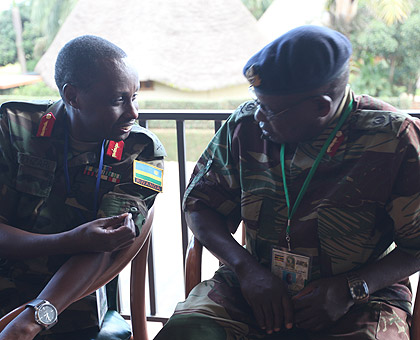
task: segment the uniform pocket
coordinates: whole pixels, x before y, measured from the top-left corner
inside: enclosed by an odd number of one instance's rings
[[[57,162],[23,153],[18,153],[18,163],[19,165],[16,180],[16,190],[36,196],[45,198],[49,196],[54,180],[54,176]]]

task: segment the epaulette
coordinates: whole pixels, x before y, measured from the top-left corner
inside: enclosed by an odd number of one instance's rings
[[[230,117],[230,121],[232,121],[236,123],[243,119],[247,117],[253,117],[258,107],[255,101],[251,100],[241,104],[231,115]]]
[[[138,125],[134,125],[131,130],[130,135],[134,133],[135,134],[141,134],[145,135],[150,139],[152,140],[154,148],[154,156],[157,157],[164,157],[167,155],[163,145],[159,140],[155,134],[149,130]]]
[[[48,107],[52,105],[54,101],[48,100],[32,100],[30,101],[8,101],[1,104],[0,109],[0,114],[5,109],[22,109],[22,110],[34,112],[39,111],[46,111]]]
[[[410,119],[410,115],[401,112],[397,112],[374,110],[358,110],[352,115],[351,119],[353,128],[361,130],[367,130],[372,131],[391,132],[396,135],[398,134],[403,123],[406,119]]]

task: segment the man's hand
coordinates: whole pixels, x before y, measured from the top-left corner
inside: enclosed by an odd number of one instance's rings
[[[270,272],[270,271],[258,264],[248,265],[242,274],[238,275],[242,293],[246,300],[253,310],[255,317],[259,326],[267,332],[267,334],[271,334],[273,330],[277,332],[285,325],[286,329],[292,328],[293,324],[293,309],[291,301],[288,295],[286,286],[284,282]]]
[[[119,250],[128,247],[134,242],[136,235],[136,227],[133,221],[131,214],[127,213],[122,214],[122,215],[98,219],[84,224],[70,231],[69,234],[77,252],[110,252]]]
[[[347,313],[347,312],[353,304],[348,288],[347,281],[344,276],[316,280],[310,283],[298,294],[292,298],[295,314],[294,314],[296,326],[305,329],[312,331],[319,331],[327,327]]]

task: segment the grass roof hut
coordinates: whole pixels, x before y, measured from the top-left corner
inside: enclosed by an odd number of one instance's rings
[[[245,96],[247,83],[242,74],[242,68],[250,56],[263,46],[263,38],[252,15],[240,0],[126,0],[122,2],[113,0],[79,0],[59,31],[51,45],[36,67],[36,71],[40,73],[47,85],[54,87],[54,63],[59,50],[67,42],[75,37],[86,34],[94,34],[110,40],[125,50],[134,61],[139,71],[141,81],[154,90],[143,93],[150,98],[175,98],[182,99],[194,97],[203,100],[210,100],[215,98]]]

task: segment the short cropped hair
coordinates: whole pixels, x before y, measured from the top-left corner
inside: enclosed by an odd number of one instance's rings
[[[55,82],[61,94],[64,84],[71,84],[83,90],[88,90],[93,81],[98,78],[99,60],[110,59],[121,59],[127,57],[126,53],[119,47],[107,40],[97,36],[91,35],[85,35],[76,38],[68,42],[60,51],[57,58],[55,66]]]
[[[349,64],[346,65],[346,66],[336,78],[332,79],[330,83],[322,87],[320,91],[318,92],[329,95],[333,100],[341,100],[345,92],[348,83],[350,70],[349,68]]]

